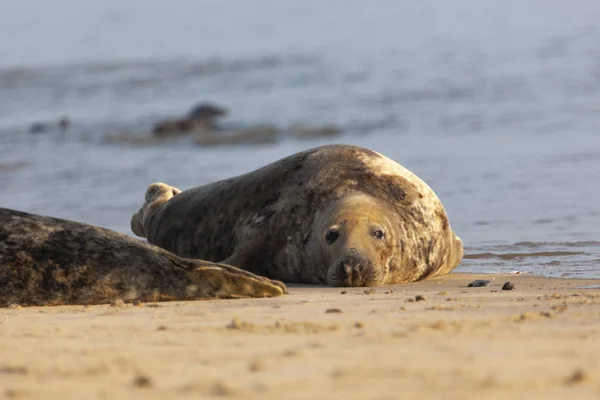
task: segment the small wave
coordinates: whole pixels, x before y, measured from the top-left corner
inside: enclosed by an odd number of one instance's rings
[[[510,253],[500,254],[488,252],[482,253],[471,254],[467,254],[462,258],[467,259],[487,259],[496,258],[504,260],[510,260],[522,258],[535,257],[560,257],[587,254],[583,252],[563,251],[542,251],[544,252],[522,253]]]
[[[258,70],[270,70],[282,67],[303,66],[313,65],[318,61],[315,56],[308,54],[301,54],[285,57],[274,55],[267,55],[250,58],[229,59],[219,58],[212,58],[198,61],[180,59],[112,62],[93,62],[41,67],[0,68],[0,89],[9,90],[44,87],[65,90],[71,90],[75,89],[85,92],[103,89],[107,86],[118,87],[126,86],[135,87],[162,84],[170,84],[188,79],[211,78],[217,75],[224,74],[251,72]]]
[[[547,247],[555,246],[572,247],[600,247],[600,241],[589,241],[567,242],[535,242],[524,241],[518,242],[513,244],[512,246],[519,247],[528,247],[532,248]]]
[[[555,250],[558,248],[581,248],[600,247],[600,241],[588,241],[566,242],[546,242],[522,241],[511,244],[488,245],[471,247],[467,246],[465,250],[473,252],[492,252],[499,251],[520,252],[526,249],[548,249]]]
[[[547,163],[553,163],[551,164],[560,163],[567,163],[590,162],[594,162],[600,160],[600,153],[596,152],[579,152],[581,153],[563,154],[559,155],[548,158]]]

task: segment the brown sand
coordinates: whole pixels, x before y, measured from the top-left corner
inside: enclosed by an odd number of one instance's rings
[[[452,275],[419,283],[377,288],[370,294],[363,288],[333,288],[291,287],[289,295],[273,299],[178,302],[156,304],[14,308],[0,310],[0,398],[78,399],[109,398],[131,398],[148,399],[216,397],[254,399],[490,399],[505,398],[542,399],[600,399],[600,289],[585,289],[580,286],[597,285],[600,281],[553,279],[514,275]],[[492,287],[467,288],[467,283],[475,279],[492,279]],[[499,290],[504,282],[511,280],[516,290]],[[427,297],[422,301],[413,301],[418,294]]]

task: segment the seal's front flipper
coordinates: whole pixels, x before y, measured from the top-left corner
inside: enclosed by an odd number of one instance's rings
[[[190,297],[211,298],[231,298],[254,297],[275,297],[285,294],[285,286],[279,282],[271,281],[265,278],[259,277],[233,267],[224,268],[220,266],[208,266],[206,267],[199,267],[193,270],[189,271],[190,277],[194,283],[188,289],[188,294]]]

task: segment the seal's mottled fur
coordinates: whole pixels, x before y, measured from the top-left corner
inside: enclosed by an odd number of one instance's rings
[[[135,300],[146,301],[177,300],[223,297],[228,298],[274,296],[283,294],[285,287],[281,284],[226,265],[219,265],[204,261],[183,259],[164,250],[119,233],[90,225],[0,208],[0,308],[12,304],[31,305],[91,304],[106,303],[121,299],[127,302]]]

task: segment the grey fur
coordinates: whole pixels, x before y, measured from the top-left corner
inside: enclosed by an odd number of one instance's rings
[[[368,149],[346,145],[330,145],[312,149],[287,157],[247,174],[187,190],[182,192],[163,183],[149,185],[144,205],[131,219],[132,230],[152,243],[180,256],[227,263],[263,276],[288,282],[338,285],[343,283],[331,275],[332,256],[328,256],[324,238],[326,227],[322,224],[349,201],[358,201],[358,205],[373,206],[381,218],[388,219],[389,241],[375,254],[381,260],[368,260],[375,270],[368,271],[369,279],[363,277],[351,285],[375,285],[414,281],[447,273],[458,265],[463,255],[462,242],[452,231],[443,206],[433,191],[419,178],[390,159]]]
[[[134,301],[191,300],[195,299],[276,296],[284,293],[285,287],[281,284],[226,265],[220,265],[204,261],[183,259],[157,247],[128,236],[102,228],[80,223],[0,208],[0,308],[12,304],[33,305],[88,304],[108,303],[121,298],[126,302]]]

